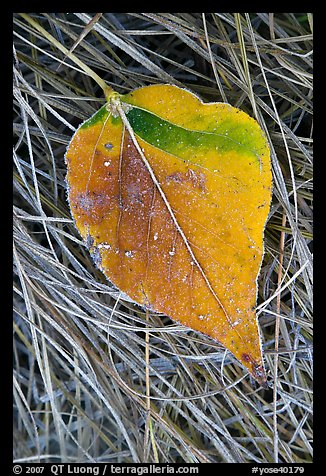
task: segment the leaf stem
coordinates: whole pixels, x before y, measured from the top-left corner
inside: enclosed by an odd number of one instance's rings
[[[112,87],[108,86],[102,78],[98,75],[89,67],[83,62],[73,53],[70,51],[55,38],[47,31],[35,20],[25,13],[19,13],[20,16],[27,22],[36,30],[44,36],[48,41],[62,52],[73,61],[102,88],[104,94],[108,102],[112,94],[116,94]]]

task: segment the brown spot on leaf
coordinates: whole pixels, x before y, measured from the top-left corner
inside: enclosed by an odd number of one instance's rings
[[[190,184],[192,187],[197,188],[202,192],[206,192],[206,178],[205,174],[201,172],[197,172],[190,168],[189,168],[186,173],[182,172],[175,172],[167,176],[166,179],[167,182],[183,183]]]
[[[110,203],[112,200],[104,191],[88,191],[81,193],[77,194],[74,198],[73,207],[80,213],[87,216],[89,220],[89,222],[94,224],[98,223],[102,220],[104,215],[109,211],[110,207]]]

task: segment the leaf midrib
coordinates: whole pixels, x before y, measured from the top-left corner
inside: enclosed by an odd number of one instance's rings
[[[175,216],[167,198],[158,181],[153,171],[151,166],[143,152],[136,138],[133,130],[123,109],[121,105],[118,105],[117,108],[119,112],[120,116],[128,131],[132,140],[146,167],[165,204],[174,223],[194,263],[197,267],[205,281],[208,288],[212,294],[214,298],[222,310],[230,326],[232,325],[232,321],[222,302],[221,302],[205,272],[200,264],[197,259],[187,238],[184,233],[182,228],[179,224]],[[239,336],[242,341],[243,339],[241,335],[236,328],[235,331]]]

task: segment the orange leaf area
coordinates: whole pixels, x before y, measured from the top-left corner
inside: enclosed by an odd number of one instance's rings
[[[125,111],[124,117],[120,117],[115,105],[109,104],[78,129],[71,142],[66,154],[69,201],[75,222],[97,265],[115,286],[137,303],[153,311],[166,314],[176,321],[212,337],[228,348],[260,383],[266,381],[256,314],[257,279],[263,255],[263,232],[270,204],[272,185],[268,144],[257,123],[243,112],[224,104],[204,104],[190,92],[168,85],[157,85],[142,88],[119,98],[120,107]]]

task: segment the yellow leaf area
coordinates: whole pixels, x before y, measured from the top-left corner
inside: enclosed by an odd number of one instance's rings
[[[66,153],[70,206],[77,227],[89,247],[97,265],[114,285],[139,304],[151,310],[166,314],[176,321],[210,336],[220,342],[235,355],[260,383],[266,381],[256,314],[257,279],[263,255],[263,232],[270,205],[272,183],[268,145],[259,125],[245,113],[226,104],[214,103],[205,104],[190,92],[170,85],[156,85],[138,89],[128,95],[120,97],[121,104],[128,103],[125,116],[133,130],[132,136],[118,114],[116,106],[108,105],[77,130]]]

